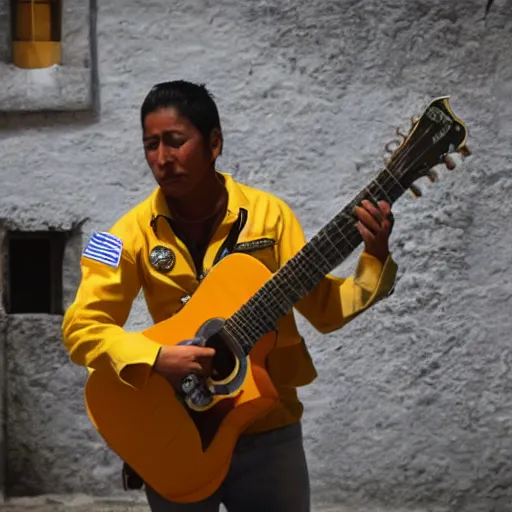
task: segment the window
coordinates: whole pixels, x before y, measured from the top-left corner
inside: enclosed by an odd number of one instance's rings
[[[13,62],[19,68],[45,68],[61,62],[61,0],[11,0],[11,23]]]
[[[65,245],[68,237],[67,232],[59,231],[38,232],[8,231],[4,246],[4,281],[6,285],[4,289],[4,306],[7,314],[41,313],[61,315],[63,310],[62,271]]]
[[[97,39],[96,34],[97,0],[0,0],[0,114],[55,111],[99,113],[99,80],[97,66]]]

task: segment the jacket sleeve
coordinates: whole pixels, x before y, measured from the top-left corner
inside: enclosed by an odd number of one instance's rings
[[[315,329],[322,333],[327,333],[337,330],[373,304],[392,293],[397,273],[397,266],[390,254],[384,264],[371,255],[363,251],[360,257],[354,275],[347,278],[340,278],[330,275],[322,279],[315,289],[296,304],[295,309],[307,319]],[[298,252],[302,249],[306,242],[302,227],[293,212],[287,205],[283,203],[281,221],[278,236],[279,266],[283,265]]]
[[[142,333],[125,331],[123,327],[129,315],[132,304],[141,287],[140,274],[134,258],[129,252],[121,238],[117,238],[122,245],[120,258],[117,266],[93,259],[87,256],[87,246],[81,258],[82,278],[74,301],[65,314],[62,327],[63,341],[72,361],[77,364],[99,372],[109,372],[127,384],[138,389],[143,387],[151,371],[161,345],[145,337]]]

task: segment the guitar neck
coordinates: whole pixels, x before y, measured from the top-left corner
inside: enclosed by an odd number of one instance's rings
[[[361,243],[362,239],[356,225],[357,221],[352,209],[366,199],[373,202],[384,200],[391,204],[403,194],[404,190],[391,171],[386,168],[327,224],[293,257],[274,274],[256,294],[225,322],[224,328],[228,335],[236,339],[248,354],[256,342],[265,334],[274,329],[278,319],[284,315],[299,301],[313,290],[327,274],[342,263]]]
[[[323,278],[347,258],[362,241],[356,225],[358,220],[352,210],[365,199],[375,202],[383,199],[392,205],[418,178],[426,176],[435,181],[435,174],[431,174],[432,167],[442,162],[447,154],[457,151],[466,157],[471,154],[466,145],[467,130],[463,122],[454,115],[445,96],[432,100],[420,117],[414,120],[407,135],[398,134],[404,137],[392,155],[386,167],[341,211],[329,222],[293,257],[288,261],[237,311],[223,325],[224,334],[238,342],[247,355],[261,337],[268,332],[274,330],[278,319],[284,315],[300,300],[314,290]]]

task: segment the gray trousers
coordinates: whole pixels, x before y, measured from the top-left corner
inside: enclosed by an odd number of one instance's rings
[[[219,512],[221,502],[229,512],[310,512],[310,491],[308,470],[303,446],[301,425],[299,423],[267,432],[242,436],[236,447],[229,472],[221,487],[209,498],[198,503],[184,504],[173,503],[163,498],[146,485],[146,493],[151,512]]]

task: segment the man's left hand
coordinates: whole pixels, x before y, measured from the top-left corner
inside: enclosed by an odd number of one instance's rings
[[[384,201],[379,201],[377,207],[368,200],[363,200],[360,206],[356,206],[354,212],[359,221],[356,225],[360,233],[365,245],[365,251],[378,259],[384,264],[389,254],[389,238],[392,231],[393,223],[393,219],[390,205]]]
[[[368,200],[363,200],[360,206],[356,206],[354,210],[355,214],[359,221],[356,225],[361,235],[365,245],[365,250],[368,254],[372,255],[384,263],[389,255],[389,238],[391,234],[394,222],[389,203],[382,201],[378,202],[378,208]],[[452,170],[456,168],[457,164],[452,155],[447,155],[443,162],[447,169]]]

